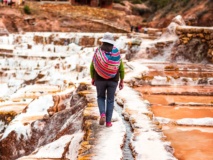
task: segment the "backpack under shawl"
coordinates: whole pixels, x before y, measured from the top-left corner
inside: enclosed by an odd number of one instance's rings
[[[94,55],[93,60],[94,67],[96,71],[98,74],[99,75],[105,79],[107,79],[114,78],[118,72],[120,64],[120,58],[121,60],[120,53],[116,47],[113,47],[112,51],[111,52],[107,52],[102,50],[99,48],[97,48]]]

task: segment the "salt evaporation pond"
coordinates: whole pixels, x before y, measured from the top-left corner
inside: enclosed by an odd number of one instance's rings
[[[60,91],[67,92],[71,90],[70,86],[74,86],[78,84],[82,81],[90,83],[89,71],[89,67],[95,47],[98,43],[98,39],[102,37],[102,33],[28,33],[20,35],[16,34],[0,37],[0,48],[5,50],[1,52],[0,66],[1,70],[1,84],[3,89],[0,93],[1,97],[0,112],[11,111],[15,111],[18,115],[27,104],[34,99],[47,94],[55,94]],[[141,64],[133,72],[148,72],[147,76],[154,78],[150,81],[150,85],[145,85],[135,89],[143,94],[142,98],[149,101],[151,105],[151,110],[154,114],[154,118],[161,123],[163,132],[166,136],[166,141],[171,142],[171,145],[174,149],[174,154],[176,158],[190,160],[199,159],[212,160],[213,137],[212,126],[213,111],[212,106],[212,96],[205,93],[213,92],[213,88],[209,84],[201,86],[197,84],[199,78],[205,77],[212,78],[212,70],[207,66],[181,63],[176,65],[180,70],[184,68],[190,69],[180,72],[165,72],[165,65],[173,65],[166,61],[166,57],[161,56],[151,60],[138,60]],[[132,114],[132,122],[140,120],[137,124],[141,129],[135,129],[133,136],[139,135],[136,139],[132,138],[132,145],[138,154],[137,159],[144,159],[143,155],[147,152],[147,156],[154,157],[153,153],[147,150],[141,151],[140,147],[145,141],[143,135],[150,138],[154,135],[157,145],[160,149],[156,151],[156,156],[160,155],[165,156],[167,152],[161,147],[163,143],[159,141],[160,137],[150,126],[142,126],[143,116],[138,116],[136,110],[139,113],[148,112],[145,102],[139,102],[135,105],[144,106],[132,109],[127,107],[126,111]],[[114,34],[119,37],[116,41],[116,45],[123,50],[128,50],[127,42],[130,41],[125,34]],[[94,46],[80,46],[79,44],[84,36],[86,36],[94,38]],[[21,120],[29,123],[40,118],[44,115],[31,115],[29,116],[23,116]],[[59,43],[61,39],[68,39],[71,41],[70,45],[58,45],[48,40],[51,35],[53,35],[53,41]],[[124,93],[124,99],[127,99],[126,106],[136,104],[126,96],[131,93],[128,89]],[[151,40],[143,40],[143,44],[147,46],[151,45],[155,42]],[[198,74],[196,70],[197,66],[204,70],[206,74]],[[43,37],[37,43],[34,38],[37,36]],[[155,146],[155,143],[152,144],[146,143],[145,147]],[[6,124],[0,123],[0,130]],[[41,151],[38,155],[46,155]],[[122,135],[125,134],[121,125],[122,131]],[[131,63],[137,63],[137,59]],[[191,80],[185,81],[187,78],[191,78]],[[52,103],[50,98],[48,103]],[[125,53],[121,56],[126,57]],[[148,129],[150,132],[145,133]],[[135,96],[134,94],[128,97]]]

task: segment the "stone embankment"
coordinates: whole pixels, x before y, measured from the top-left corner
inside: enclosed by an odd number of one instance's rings
[[[212,63],[213,63],[213,28],[211,27],[185,27],[181,26],[176,28],[176,34],[178,35],[179,39],[175,47],[176,51],[173,51],[174,57],[172,58],[176,58],[179,56],[183,56],[193,62],[200,62],[205,59]]]
[[[197,63],[204,62],[209,63],[213,63],[213,27],[196,27],[182,26],[178,25],[174,31],[171,32],[168,28],[162,30],[163,33],[154,29],[151,33],[145,34],[137,34],[133,35],[136,40],[129,43],[128,53],[125,57],[129,60],[136,58],[148,58],[150,59],[159,56],[163,57],[167,61],[176,61],[180,60],[185,61],[183,60],[189,61],[194,63],[199,62]],[[143,43],[143,39],[151,39],[154,41],[145,44]],[[152,34],[155,34],[154,38]]]

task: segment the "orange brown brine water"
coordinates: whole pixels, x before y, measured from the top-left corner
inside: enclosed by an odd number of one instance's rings
[[[151,109],[155,117],[159,117],[168,118],[172,120],[176,120],[186,118],[204,118],[209,117],[213,118],[213,107],[212,105],[213,97],[205,95],[207,93],[212,92],[213,88],[212,86],[205,87],[201,86],[142,86],[143,87],[134,88],[144,94],[142,98],[147,100],[152,104]],[[163,125],[163,132],[166,136],[168,141],[170,141],[173,148],[175,152],[174,154],[177,159],[182,160],[213,160],[213,127],[180,126],[168,124],[169,125]],[[205,96],[198,96],[192,94],[197,92]],[[180,93],[186,93],[186,92],[190,95],[186,95]],[[193,105],[195,103],[200,105]]]

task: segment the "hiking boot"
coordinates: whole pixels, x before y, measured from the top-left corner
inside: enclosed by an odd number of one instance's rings
[[[106,127],[111,127],[112,125],[112,123],[110,122],[106,122]]]
[[[106,115],[103,113],[102,112],[99,122],[100,125],[104,125],[104,124],[106,120]]]

